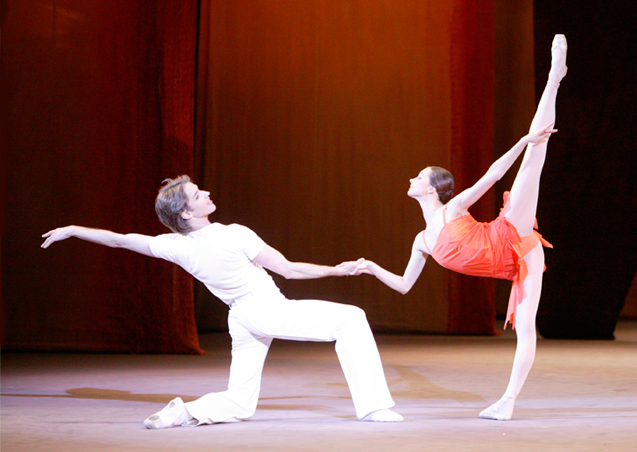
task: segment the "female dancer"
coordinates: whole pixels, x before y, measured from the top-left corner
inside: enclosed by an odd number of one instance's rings
[[[515,400],[525,381],[534,360],[536,344],[535,318],[539,302],[544,268],[544,255],[542,245],[551,246],[534,231],[540,177],[545,158],[548,140],[554,129],[557,88],[567,69],[565,65],[567,47],[565,35],[555,35],[552,46],[552,63],[547,84],[540,101],[528,134],[492,165],[484,176],[473,186],[453,197],[454,183],[451,174],[442,168],[428,166],[415,178],[410,180],[408,195],[420,203],[427,228],[415,238],[409,262],[402,277],[388,271],[371,261],[363,261],[356,272],[372,274],[391,288],[404,294],[410,290],[424,267],[428,254],[448,269],[471,275],[501,278],[513,281],[505,325],[510,322],[517,333],[517,345],[511,377],[506,391],[500,400],[480,413],[483,419],[509,420],[512,416]],[[467,210],[507,172],[526,146],[526,152],[510,193],[505,195],[505,204],[498,218],[490,223],[477,223]]]

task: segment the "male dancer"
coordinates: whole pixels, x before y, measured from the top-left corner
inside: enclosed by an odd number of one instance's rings
[[[208,218],[216,209],[207,192],[199,189],[186,175],[173,179],[167,179],[159,190],[155,205],[160,221],[175,233],[153,237],[139,234],[118,234],[111,231],[72,226],[55,229],[43,235],[46,239],[41,247],[48,248],[52,243],[72,237],[108,246],[128,249],[148,256],[162,258],[179,265],[207,286],[212,293],[229,305],[228,327],[232,340],[232,358],[228,388],[225,392],[209,393],[194,401],[185,404],[178,396],[162,410],[143,421],[147,428],[165,428],[184,425],[197,425],[248,420],[256,410],[264,361],[273,338],[304,341],[336,341],[335,348],[351,393],[358,420],[378,422],[402,422],[402,415],[388,409],[394,405],[386,383],[379,354],[364,312],[359,307],[317,300],[288,300],[281,293],[263,267],[290,279],[310,279],[331,276],[345,276],[354,272],[357,262],[345,262],[335,267],[288,261],[281,253],[269,246],[246,226],[211,223]]]

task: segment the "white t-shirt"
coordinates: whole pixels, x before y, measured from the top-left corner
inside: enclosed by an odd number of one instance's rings
[[[185,235],[174,233],[160,235],[152,238],[149,243],[151,251],[154,256],[177,264],[204,284],[216,296],[227,303],[231,300],[242,296],[256,289],[275,286],[271,276],[262,268],[252,262],[266,244],[255,232],[244,226],[236,224],[226,225],[214,223],[201,229]]]

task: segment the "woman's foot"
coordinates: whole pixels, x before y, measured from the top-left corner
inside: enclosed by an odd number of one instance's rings
[[[551,69],[549,73],[549,82],[558,88],[560,82],[567,72],[566,62],[567,46],[565,35],[561,34],[557,34],[554,38],[551,50],[552,56]]]
[[[507,396],[503,396],[499,401],[482,411],[479,415],[480,418],[484,419],[501,420],[499,421],[507,420],[511,420],[515,403],[515,399],[511,397]]]

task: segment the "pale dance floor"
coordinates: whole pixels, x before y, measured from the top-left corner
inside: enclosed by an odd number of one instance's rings
[[[332,344],[275,341],[266,362],[259,407],[249,422],[162,430],[145,430],[141,422],[177,395],[188,401],[208,392],[225,390],[230,360],[230,347],[228,334],[203,334],[201,340],[206,356],[154,355],[6,353],[2,354],[1,451],[390,451],[637,451],[637,322],[620,322],[614,341],[539,340],[536,362],[517,403],[513,420],[505,422],[478,419],[479,411],[498,399],[506,387],[514,350],[514,338],[509,332],[495,338],[479,337],[376,335],[396,409],[406,420],[398,425],[356,422],[352,403]]]

